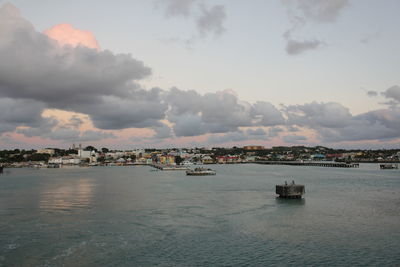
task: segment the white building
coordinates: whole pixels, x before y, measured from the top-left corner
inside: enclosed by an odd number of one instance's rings
[[[79,165],[81,161],[80,158],[76,157],[68,156],[63,156],[65,157],[60,157],[50,158],[48,162],[50,164],[54,164],[71,165]]]
[[[135,149],[133,152],[136,157],[136,158],[140,158],[141,157],[144,155],[145,155],[145,150],[143,149]]]
[[[62,157],[58,157],[54,158],[49,158],[48,163],[51,164],[62,164]]]
[[[82,149],[79,149],[78,152],[78,157],[82,158],[80,159],[90,158],[92,154],[92,151],[86,151]]]
[[[88,159],[91,163],[93,162],[97,162],[97,159],[99,155],[98,153],[94,151],[90,151],[84,150],[80,147],[78,150],[78,156],[80,160],[80,161]]]

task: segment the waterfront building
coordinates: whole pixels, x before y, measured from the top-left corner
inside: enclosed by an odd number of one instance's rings
[[[62,157],[55,157],[49,158],[48,163],[49,164],[70,165],[79,165],[81,161],[81,159],[77,157],[71,156],[64,156]]]
[[[217,158],[217,162],[220,164],[232,163],[236,163],[240,161],[240,160],[239,156],[235,155],[234,156],[230,155],[226,155],[228,156],[218,156]]]
[[[326,158],[325,155],[321,154],[313,154],[315,155],[311,155],[312,160],[324,160]]]
[[[48,163],[49,164],[62,164],[62,157],[52,157],[54,158],[49,158]]]
[[[161,164],[170,165],[175,165],[175,156],[169,155],[163,155],[159,157],[159,161]]]
[[[218,156],[217,159],[217,163],[221,164],[225,164],[226,163],[225,156]]]
[[[246,156],[245,161],[249,162],[253,162],[257,160],[257,157],[255,156]]]
[[[208,156],[203,156],[201,160],[202,163],[205,164],[213,164],[214,162],[214,161],[211,157],[207,155]]]

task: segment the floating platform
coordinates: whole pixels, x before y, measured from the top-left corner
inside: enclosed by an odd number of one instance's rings
[[[302,198],[302,195],[305,194],[305,186],[303,185],[297,185],[292,182],[291,184],[287,184],[285,181],[285,184],[281,185],[276,185],[276,194],[278,194],[280,198]]]

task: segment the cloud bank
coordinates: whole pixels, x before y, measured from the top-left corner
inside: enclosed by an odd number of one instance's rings
[[[203,136],[206,144],[218,144],[234,142],[261,142],[276,140],[290,144],[309,142],[309,136],[302,134],[304,129],[312,131],[321,142],[335,142],[377,140],[389,140],[400,138],[400,87],[396,84],[380,94],[391,103],[383,109],[356,115],[351,114],[349,109],[338,103],[330,102],[326,103],[314,102],[304,104],[278,107],[267,101],[262,100],[251,103],[242,100],[230,90],[201,94],[193,90],[151,88],[150,90],[142,89],[140,82],[151,75],[152,70],[142,62],[128,54],[116,54],[110,51],[87,47],[84,43],[78,41],[78,45],[65,45],[65,40],[58,41],[36,31],[30,22],[24,19],[16,8],[9,3],[0,8],[0,93],[0,134],[18,133],[28,137],[38,137],[66,142],[93,141],[118,138],[118,130],[134,128],[144,128],[152,130],[155,135],[146,137],[148,142]],[[83,121],[78,117],[72,117],[66,123],[54,116],[44,116],[43,112],[50,109],[63,110],[87,115],[94,129],[82,129]],[[170,15],[189,14],[196,1],[171,1],[174,5]],[[322,12],[327,22],[333,19],[341,8],[334,6],[330,6]],[[221,8],[217,7],[213,12],[208,9],[210,17],[220,17]],[[298,45],[291,50],[294,54],[308,50]],[[204,26],[210,32],[222,30],[218,28]],[[319,16],[313,15],[314,20],[324,20]]]

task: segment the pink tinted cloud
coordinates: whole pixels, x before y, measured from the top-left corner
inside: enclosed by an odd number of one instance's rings
[[[81,45],[84,46],[95,49],[100,50],[100,46],[99,46],[97,41],[92,32],[83,30],[76,29],[76,28],[69,24],[64,23],[60,24],[54,26],[48,30],[44,32],[49,38],[56,40],[59,44],[64,45],[68,44],[74,47]]]

